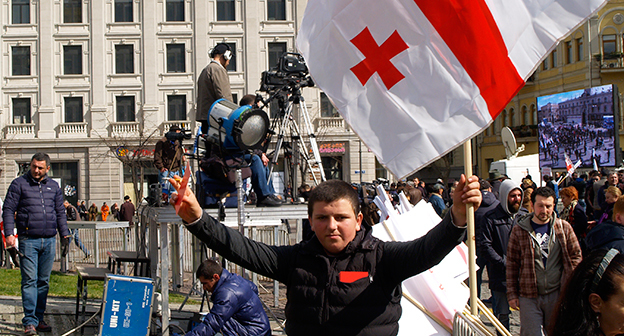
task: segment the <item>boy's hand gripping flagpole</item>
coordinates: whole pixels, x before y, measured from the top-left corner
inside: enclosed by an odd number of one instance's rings
[[[475,231],[474,208],[473,203],[466,203],[466,214],[468,237],[467,242],[469,254],[468,258],[469,266],[470,305],[471,314],[478,317],[478,300],[476,274],[476,254]],[[472,167],[472,151],[471,140],[469,140],[464,143],[464,167],[466,176],[473,176]]]

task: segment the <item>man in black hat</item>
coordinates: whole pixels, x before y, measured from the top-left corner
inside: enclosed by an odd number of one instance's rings
[[[230,101],[233,101],[228,74],[226,69],[233,55],[230,46],[224,43],[218,43],[210,53],[211,61],[203,70],[200,75],[197,83],[198,91],[196,115],[196,121],[201,122],[202,126],[202,133],[206,134],[208,127],[208,116],[209,110],[213,103],[219,99],[223,98]]]
[[[159,170],[159,180],[162,186],[163,199],[165,202],[172,191],[168,179],[176,175],[183,176],[183,164],[184,152],[180,140],[169,140],[166,136],[159,140],[156,144],[154,155],[154,166]],[[173,125],[169,128],[169,132],[181,133],[182,129],[178,125]]]

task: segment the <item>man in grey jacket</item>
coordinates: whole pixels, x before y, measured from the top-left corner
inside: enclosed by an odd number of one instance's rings
[[[211,61],[202,71],[198,79],[197,85],[198,91],[196,115],[196,121],[201,122],[202,128],[202,133],[206,134],[209,126],[208,118],[209,110],[214,102],[222,98],[233,102],[233,97],[231,91],[228,74],[226,68],[229,64],[230,60],[233,56],[232,51],[229,45],[224,43],[218,43],[210,53]]]

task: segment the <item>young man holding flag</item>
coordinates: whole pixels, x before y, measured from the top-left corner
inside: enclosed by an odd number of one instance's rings
[[[372,237],[370,228],[362,226],[362,214],[360,210],[358,195],[348,183],[337,180],[326,181],[317,186],[311,193],[308,205],[309,221],[315,236],[309,240],[292,246],[271,246],[248,239],[235,230],[228,228],[203,212],[192,192],[187,188],[181,197],[178,215],[183,219],[188,230],[198,237],[211,249],[233,262],[245,268],[280,281],[287,286],[286,331],[289,335],[396,335],[402,310],[400,305],[402,281],[432,267],[441,261],[463,239],[466,222],[466,204],[471,203],[477,208],[481,201],[478,178],[474,175],[467,180],[463,175],[453,196],[454,204],[441,222],[422,238],[406,242],[384,242]],[[178,191],[181,182],[171,179],[172,184]],[[178,201],[178,194],[173,194],[172,201]]]

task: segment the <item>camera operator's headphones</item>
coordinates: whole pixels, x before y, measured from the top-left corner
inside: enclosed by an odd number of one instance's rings
[[[225,43],[218,43],[212,50],[209,57],[213,58],[220,54],[224,55],[223,56],[226,60],[230,60],[231,59],[233,55],[231,49],[229,45]]]

